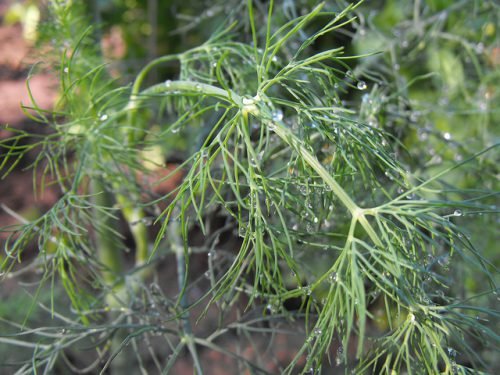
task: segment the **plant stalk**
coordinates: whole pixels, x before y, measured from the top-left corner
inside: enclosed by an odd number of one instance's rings
[[[240,108],[244,114],[250,113],[264,122],[285,142],[294,148],[306,161],[313,170],[328,184],[332,191],[359,222],[375,245],[381,246],[382,242],[369,222],[366,217],[366,210],[361,208],[351,199],[349,195],[322,165],[316,157],[312,154],[302,145],[300,141],[283,122],[272,119],[272,110],[261,101],[255,101],[250,104],[245,104],[243,97],[230,90],[225,90],[212,85],[190,81],[183,81],[179,80],[155,85],[141,92],[141,94],[133,93],[130,100],[136,104],[134,108],[138,108],[139,104],[143,97],[147,97],[150,95],[157,95],[175,91],[200,93],[224,100]],[[133,87],[139,89],[140,84]],[[142,73],[147,72],[145,68]],[[136,80],[136,84],[141,81]]]

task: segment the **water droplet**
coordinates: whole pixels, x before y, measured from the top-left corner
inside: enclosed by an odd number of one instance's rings
[[[318,223],[319,219],[316,217],[314,217],[313,221],[314,223]]]
[[[428,131],[425,129],[418,129],[417,133],[420,141],[424,141],[428,139]]]
[[[419,120],[421,113],[418,111],[412,111],[410,114],[409,119],[410,117],[410,121],[415,122],[417,122]]]
[[[196,91],[201,92],[202,88],[200,84],[196,84],[195,87]]]
[[[280,109],[276,109],[278,110],[273,111],[272,116],[273,121],[282,121],[284,117],[283,113]]]
[[[166,80],[165,83],[165,87],[170,88],[171,86],[172,81],[169,79],[170,80]]]
[[[335,272],[331,272],[328,277],[329,281],[332,282],[337,282],[339,278],[337,273]]]
[[[353,72],[351,70],[347,70],[345,74],[345,77],[351,77],[353,76]]]
[[[308,286],[306,286],[302,288],[304,292],[307,296],[310,296],[312,292],[311,288]]]
[[[174,127],[176,128],[172,128],[171,131],[171,132],[175,134],[179,132],[180,128],[181,127]]]
[[[254,99],[249,97],[245,97],[242,99],[242,103],[245,105],[251,105],[255,103]]]
[[[449,357],[451,358],[455,358],[457,354],[456,350],[450,347],[447,348],[447,349]]]
[[[393,69],[396,71],[399,71],[400,69],[400,65],[396,63],[393,65]]]
[[[449,103],[449,98],[446,96],[442,96],[438,101],[438,105],[443,106],[447,106]]]
[[[414,314],[413,313],[409,313],[408,315],[408,319],[411,323],[415,323],[415,321],[416,319]]]
[[[99,121],[106,121],[108,119],[108,115],[106,114],[102,114],[104,115],[101,115],[99,119],[101,120]]]
[[[394,180],[394,176],[392,176],[392,174],[388,171],[387,171],[384,173],[386,177],[390,180]]]
[[[322,330],[320,328],[316,327],[314,330],[314,335],[319,336],[322,334]]]
[[[239,229],[239,236],[244,238],[246,235],[247,231],[247,227],[245,225],[241,225]]]
[[[448,255],[446,255],[439,257],[437,260],[438,264],[444,268],[446,270],[447,270],[449,265],[450,259]]]
[[[69,68],[67,67],[66,66],[63,70],[64,73],[69,73]]]
[[[272,62],[276,62],[274,63],[278,62],[278,59],[276,55],[272,57]]]
[[[449,132],[445,132],[443,135],[443,138],[446,140],[450,140],[451,138],[451,134]]]
[[[343,361],[344,355],[343,351],[343,347],[342,345],[338,347],[337,351],[336,360],[335,358],[336,366],[337,366],[341,365]]]
[[[334,207],[333,205],[329,205],[328,209],[329,211],[333,211]]]
[[[357,86],[357,87],[359,90],[363,90],[367,89],[367,84],[363,81],[358,81]]]
[[[453,215],[456,216],[462,216],[463,212],[462,214],[462,211],[457,209],[457,210],[454,211]]]
[[[212,65],[213,68],[216,68],[217,66],[217,62],[213,62]]]

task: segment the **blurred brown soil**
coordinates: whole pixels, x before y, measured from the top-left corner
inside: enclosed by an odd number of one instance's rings
[[[46,128],[42,125],[36,123],[29,119],[23,111],[20,105],[32,106],[26,82],[30,68],[36,62],[33,58],[36,54],[31,46],[22,38],[22,25],[5,25],[3,21],[3,15],[8,7],[7,3],[1,2],[0,8],[0,141],[12,136],[13,132],[6,129],[5,125],[15,129],[32,132],[47,132]],[[0,203],[20,215],[28,219],[36,217],[50,207],[57,200],[58,192],[54,187],[49,187],[35,196],[33,192],[33,174],[31,170],[24,170],[32,161],[28,154],[11,173],[4,177],[6,169],[0,171]],[[29,82],[29,86],[32,94],[40,108],[50,110],[57,97],[57,79],[48,73],[41,73],[32,76]],[[0,228],[20,223],[17,219],[4,210],[0,208]],[[0,165],[5,157],[6,151],[3,147],[0,151]],[[0,231],[0,245],[9,233]]]

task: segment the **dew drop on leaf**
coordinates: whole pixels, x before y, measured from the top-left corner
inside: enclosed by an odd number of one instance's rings
[[[171,80],[166,80],[165,83],[165,87],[170,88],[171,86]]]
[[[364,90],[367,89],[367,84],[363,81],[359,81],[357,84],[357,88],[360,90]]]
[[[280,109],[276,109],[278,110],[273,111],[272,116],[273,121],[282,121],[284,117],[283,113]]]
[[[338,280],[338,274],[335,272],[333,272],[329,274],[328,278],[330,282],[337,282]]]

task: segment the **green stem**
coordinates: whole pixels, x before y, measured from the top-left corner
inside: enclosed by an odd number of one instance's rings
[[[120,208],[125,219],[127,221],[135,243],[135,266],[139,267],[146,263],[149,257],[148,237],[147,228],[143,220],[145,216],[144,211],[139,207],[134,207],[129,198],[121,194],[116,194],[116,199],[120,206]]]
[[[171,241],[171,245],[176,256],[178,284],[180,297],[179,304],[182,310],[181,318],[184,336],[184,339],[193,359],[195,369],[199,375],[203,374],[199,357],[194,340],[194,336],[190,322],[189,303],[186,290],[185,291],[186,277],[186,260],[184,252],[184,247],[181,239],[179,235],[179,226],[177,220],[171,220],[168,225],[168,231]]]
[[[120,278],[123,273],[122,255],[115,229],[116,225],[116,219],[109,215],[105,215],[100,211],[95,209],[97,257],[100,263],[103,268],[101,272],[105,285],[109,290],[106,295],[105,300],[109,307],[116,307],[122,304],[125,299],[124,293],[125,289],[122,281],[120,283]],[[97,177],[92,180],[92,191],[94,198],[94,203],[102,209],[109,209],[114,203],[112,194],[107,190],[105,185],[101,178]],[[121,353],[118,357],[114,358],[111,371],[114,374],[120,374],[129,366],[128,355]],[[113,336],[110,345],[113,352],[119,350],[125,337],[125,333],[120,330]],[[112,312],[113,315],[117,314]]]
[[[272,110],[261,101],[251,100],[246,103],[242,97],[230,90],[225,90],[212,85],[190,81],[168,81],[168,83],[154,85],[140,93],[133,93],[131,99],[138,105],[142,100],[150,95],[155,95],[164,94],[170,92],[194,92],[203,95],[215,97],[231,103],[240,108],[245,116],[251,114],[260,119],[265,123],[285,142],[294,148],[298,154],[302,156],[310,166],[328,185],[332,191],[358,221],[371,239],[377,246],[381,246],[382,242],[365,216],[369,213],[357,205],[340,185],[323,166],[319,161],[302,143],[282,121],[276,121],[272,119]]]
[[[156,59],[147,64],[139,73],[136,78],[133,85],[130,98],[127,109],[127,121],[130,126],[135,126],[138,108],[141,100],[138,97],[140,88],[148,73],[155,67],[163,63],[179,59],[179,55],[167,55]],[[128,132],[128,142],[131,143],[141,138],[143,134],[142,129],[133,128],[133,130]]]
[[[116,225],[116,221],[111,215],[103,215],[101,211],[95,210],[96,230],[97,256],[103,269],[101,274],[106,285],[111,288],[116,288],[119,277],[123,272],[122,253],[116,235],[116,231],[112,230]],[[114,203],[112,194],[106,190],[106,186],[101,179],[97,177],[92,180],[92,192],[94,196],[94,203],[99,207],[106,209],[112,207]]]

